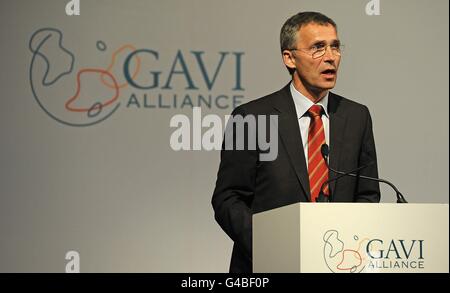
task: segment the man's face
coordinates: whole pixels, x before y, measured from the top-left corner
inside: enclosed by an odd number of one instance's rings
[[[336,30],[331,24],[325,25],[314,23],[310,23],[301,27],[298,33],[297,39],[296,50],[289,51],[287,50],[283,52],[283,56],[286,66],[296,69],[293,77],[294,83],[300,90],[304,90],[318,94],[322,93],[334,87],[337,79],[337,73],[340,61],[340,56],[334,53],[333,49],[339,48],[340,45]],[[314,50],[326,48],[323,56],[314,58],[312,54]]]

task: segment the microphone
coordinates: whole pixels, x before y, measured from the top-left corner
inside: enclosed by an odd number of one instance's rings
[[[331,201],[331,189],[329,189],[330,196],[325,195],[324,191],[324,187],[328,184],[341,178],[347,176],[362,177],[355,174],[354,173],[367,167],[374,164],[374,160],[362,166],[356,168],[347,172],[344,172],[336,171],[330,168],[328,164],[327,159],[328,155],[325,155],[324,154],[324,150],[328,154],[328,147],[325,143],[321,148],[322,155],[324,158],[327,168],[334,172],[339,174],[339,175],[333,178],[329,179],[322,184],[320,190],[317,200],[319,202],[327,202]],[[324,148],[324,146],[326,146],[326,151]]]
[[[333,172],[339,175],[334,178],[328,180],[323,183],[320,190],[319,196],[320,198],[322,194],[321,200],[325,196],[323,190],[324,186],[332,181],[336,181],[341,178],[345,176],[350,176],[359,178],[369,180],[375,181],[387,184],[396,191],[397,203],[407,203],[406,199],[403,196],[397,188],[390,182],[386,180],[367,176],[355,174],[353,173],[357,171],[365,168],[375,163],[373,161],[369,162],[369,163],[348,172],[344,172],[335,170],[329,166],[328,162],[329,148],[327,144],[323,144],[321,147],[321,152],[326,164],[327,168]]]

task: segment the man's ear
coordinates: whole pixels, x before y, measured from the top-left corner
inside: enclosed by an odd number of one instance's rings
[[[295,70],[296,67],[295,62],[295,58],[292,52],[293,51],[285,50],[282,53],[282,55],[283,61],[285,65],[288,69]]]

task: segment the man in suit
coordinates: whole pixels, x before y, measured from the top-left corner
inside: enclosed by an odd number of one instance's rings
[[[315,12],[303,12],[295,15],[286,21],[281,30],[280,39],[283,62],[292,76],[291,82],[282,89],[276,92],[238,107],[233,111],[232,116],[241,115],[245,118],[249,115],[278,115],[278,153],[276,159],[269,161],[261,161],[259,155],[261,150],[247,148],[240,150],[221,150],[221,160],[212,202],[217,222],[234,242],[230,268],[230,272],[252,272],[252,214],[299,202],[317,202],[323,184],[323,193],[331,202],[380,202],[379,183],[347,176],[332,182],[328,185],[325,181],[336,176],[328,170],[321,152],[321,145],[329,144],[329,165],[334,169],[348,171],[373,162],[367,167],[358,172],[362,175],[378,177],[375,148],[371,118],[367,107],[330,92],[335,85],[342,51],[335,22],[323,14]]]

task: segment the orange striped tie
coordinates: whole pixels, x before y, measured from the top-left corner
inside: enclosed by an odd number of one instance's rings
[[[326,143],[323,123],[321,119],[322,109],[321,105],[313,105],[308,111],[311,118],[308,135],[308,169],[311,197],[311,201],[315,202],[320,192],[320,189],[324,181],[328,180],[328,171],[324,159],[321,154],[321,146]],[[324,188],[325,195],[328,195],[328,184]]]

